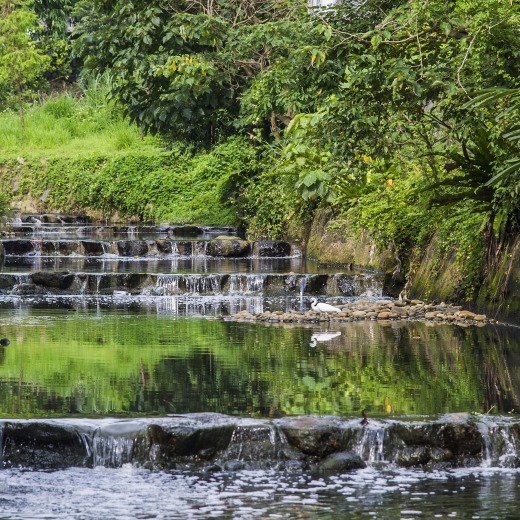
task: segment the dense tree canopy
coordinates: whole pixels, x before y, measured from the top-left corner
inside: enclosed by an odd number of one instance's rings
[[[148,131],[187,137],[201,141],[211,142],[234,131],[240,111],[241,98],[251,85],[253,79],[268,69],[273,72],[293,51],[296,40],[299,48],[313,30],[303,1],[260,1],[242,2],[237,0],[205,2],[190,1],[178,2],[137,2],[85,0],[79,3],[77,13],[81,22],[76,31],[76,51],[84,59],[86,68],[95,72],[111,70],[117,80],[117,89],[115,93],[124,105],[129,115]],[[268,111],[270,118],[275,106],[266,107],[263,91],[260,111]]]

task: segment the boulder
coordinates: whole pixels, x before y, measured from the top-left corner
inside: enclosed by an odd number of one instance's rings
[[[366,465],[358,454],[346,451],[348,452],[341,452],[333,453],[321,460],[318,466],[321,471],[338,473],[358,469],[362,469],[366,467]]]
[[[135,241],[118,241],[117,243],[118,255],[125,257],[138,257],[146,255],[148,252],[148,246],[146,242],[141,240]]]
[[[237,237],[225,236],[219,236],[209,242],[206,251],[209,256],[225,257],[240,257],[245,256],[250,253],[250,243]]]
[[[284,257],[291,256],[292,249],[291,245],[287,242],[283,241],[258,241],[253,243],[252,250],[252,255],[262,257]]]
[[[34,284],[45,287],[50,288],[54,288],[64,290],[69,288],[72,284],[74,280],[74,274],[67,272],[56,272],[46,271],[44,272],[36,272],[31,274],[31,278]]]

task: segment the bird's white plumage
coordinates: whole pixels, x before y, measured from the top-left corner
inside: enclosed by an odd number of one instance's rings
[[[340,308],[321,302],[318,303],[318,300],[315,298],[311,298],[311,309],[316,312],[323,312],[327,313],[334,312],[342,312]]]

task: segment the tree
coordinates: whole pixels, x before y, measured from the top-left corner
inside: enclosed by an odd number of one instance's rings
[[[168,2],[139,2],[84,0],[79,3],[76,16],[81,21],[76,28],[75,52],[85,61],[86,69],[96,74],[109,69],[117,79],[117,87],[114,92],[131,118],[147,131],[185,137],[201,142],[215,142],[218,138],[235,132],[243,96],[256,76],[280,63],[287,56],[310,27],[305,0],[252,0],[246,3],[238,0],[200,2],[196,1]],[[249,110],[237,124],[263,124],[254,121],[255,117]],[[270,122],[275,107],[270,107],[268,118]]]
[[[0,84],[4,97],[3,101],[9,103],[12,99],[18,107],[22,129],[25,129],[24,110],[24,104],[42,77],[49,64],[49,58],[38,51],[35,40],[31,37],[38,32],[38,19],[35,13],[29,7],[29,3],[24,0],[0,0]]]
[[[78,71],[78,64],[73,62],[72,57],[71,38],[72,28],[76,22],[71,15],[77,0],[33,0],[33,8],[40,21],[40,31],[38,35],[38,47],[43,53],[50,57],[51,62],[45,76],[46,80],[51,83],[58,83],[59,88],[61,82],[70,80]]]
[[[429,193],[432,204],[456,204],[465,200],[471,200],[476,210],[497,213],[501,204],[496,183],[490,181],[496,175],[495,166],[507,147],[496,128],[503,124],[483,111],[468,110],[465,103],[480,90],[492,87],[517,88],[520,69],[519,51],[520,45],[520,7],[515,3],[492,0],[484,6],[475,0],[448,2],[441,0],[394,2],[370,0],[358,6],[346,5],[338,8],[322,22],[330,24],[332,36],[327,48],[333,48],[335,59],[343,61],[344,73],[335,92],[325,100],[314,114],[300,115],[290,128],[286,157],[297,168],[310,160],[309,174],[300,179],[304,195],[309,196],[334,190],[340,203],[351,204],[370,188],[371,179],[378,179],[380,189],[400,171],[405,177],[412,167],[419,167],[423,174],[420,188]]]

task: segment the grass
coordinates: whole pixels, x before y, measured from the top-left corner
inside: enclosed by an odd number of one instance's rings
[[[108,154],[131,150],[142,151],[149,149],[163,149],[161,139],[142,135],[137,126],[128,121],[117,106],[107,98],[111,80],[107,75],[84,84],[75,90],[61,93],[51,98],[45,99],[26,108],[25,117],[25,131],[22,129],[18,113],[13,111],[0,112],[0,155],[6,157],[71,156],[94,154]]]

